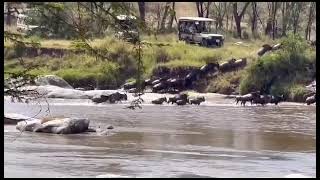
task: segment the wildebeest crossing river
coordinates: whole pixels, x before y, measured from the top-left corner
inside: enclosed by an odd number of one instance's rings
[[[132,110],[123,108],[129,103],[112,104],[94,104],[89,100],[84,99],[80,100],[49,99],[51,116],[76,116],[90,119],[90,126],[95,127],[99,126],[107,128],[110,124],[114,127],[108,136],[98,136],[94,134],[82,134],[64,135],[24,132],[19,136],[20,132],[16,130],[14,125],[4,125],[4,177],[11,177],[284,177],[290,174],[301,174],[307,176],[316,177],[316,107],[295,103],[281,103],[277,106],[272,105],[263,107],[259,106],[252,106],[241,107],[235,105],[234,99],[224,99],[217,95],[206,95],[206,101],[199,106],[193,105],[178,106],[169,104],[161,105],[152,105],[149,101],[164,95],[156,94],[149,94],[143,97],[146,101],[142,109]],[[34,116],[39,110],[39,106],[35,104],[12,103],[6,98],[4,108],[4,112]],[[39,116],[43,116],[47,113],[43,111]],[[46,105],[42,104],[44,110]]]

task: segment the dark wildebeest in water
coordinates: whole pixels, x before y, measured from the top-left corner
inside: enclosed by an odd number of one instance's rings
[[[163,102],[167,102],[167,98],[165,97],[161,97],[163,98],[159,98],[157,99],[152,101],[152,104],[163,104]]]
[[[282,101],[284,101],[284,95],[279,96],[267,95],[260,95],[260,96],[255,98],[253,101],[253,103],[258,104],[260,104],[264,106],[264,105],[269,103],[277,105]]]
[[[118,92],[117,92],[110,94],[108,99],[110,103],[114,103],[118,101],[125,100],[127,100],[127,96],[128,95],[124,94]]]
[[[198,97],[194,99],[191,99],[190,98],[189,103],[192,104],[200,105],[200,103],[205,101],[205,99],[202,95],[202,97]]]
[[[169,104],[171,101],[172,105],[173,103],[177,103],[178,99],[179,100],[187,101],[188,97],[188,95],[183,93],[181,94],[175,95],[174,97],[170,97],[168,101]]]
[[[95,103],[100,103],[105,102],[109,100],[109,95],[100,95],[102,96],[97,96],[92,98],[91,100]]]
[[[248,94],[240,96],[236,96],[235,100],[237,105],[239,101],[241,101],[241,105],[245,106],[246,102],[249,101],[251,102],[251,106],[252,105],[252,101],[257,98],[260,94],[260,92],[258,91],[256,92],[252,92]]]
[[[177,100],[176,103],[178,105],[186,105],[188,103],[188,99],[179,99],[181,100]]]

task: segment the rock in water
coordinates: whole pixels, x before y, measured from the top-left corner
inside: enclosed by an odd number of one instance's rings
[[[43,85],[50,85],[57,86],[63,88],[69,89],[73,89],[74,88],[70,85],[63,79],[55,75],[45,75],[47,76],[39,77],[36,81],[36,83],[38,86]]]
[[[11,113],[5,113],[4,116],[4,124],[16,124],[21,121],[30,120],[34,120],[36,119],[32,118],[19,114]]]
[[[18,130],[22,131],[41,132],[45,133],[64,134],[73,134],[85,132],[88,130],[89,125],[90,121],[88,119],[80,118],[53,118],[52,120],[41,123],[42,121],[41,119],[37,119],[30,121],[23,121],[18,123],[16,127]]]

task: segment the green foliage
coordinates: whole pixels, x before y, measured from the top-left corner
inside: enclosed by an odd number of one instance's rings
[[[300,37],[296,35],[289,35],[288,38],[282,40],[283,45],[282,49],[267,55],[261,57],[251,64],[247,70],[246,74],[242,80],[240,84],[240,93],[244,94],[248,93],[252,91],[259,90],[263,92],[275,94],[285,94],[295,99],[296,96],[291,94],[297,94],[297,97],[300,97],[301,92],[299,88],[295,88],[295,84],[305,84],[312,80],[312,72],[307,71],[307,67],[314,61],[314,57],[311,56],[305,53],[307,48],[305,41]],[[293,86],[294,88],[288,88]],[[289,92],[292,90],[294,92]]]
[[[291,33],[287,35],[289,36],[287,37],[282,39],[281,42],[283,46],[283,50],[291,55],[292,57],[301,54],[303,54],[306,50],[308,46],[307,43],[300,35]]]

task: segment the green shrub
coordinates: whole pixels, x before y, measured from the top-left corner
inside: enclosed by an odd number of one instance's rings
[[[281,50],[266,55],[259,58],[249,66],[245,75],[240,84],[240,93],[244,94],[248,93],[252,91],[259,90],[265,93],[285,93],[283,89],[279,86],[286,84],[302,84],[307,82],[311,80],[310,73],[306,70],[312,60],[305,54],[306,50],[305,41],[298,36],[294,35],[289,35],[289,37],[285,39],[282,39],[283,47]]]

